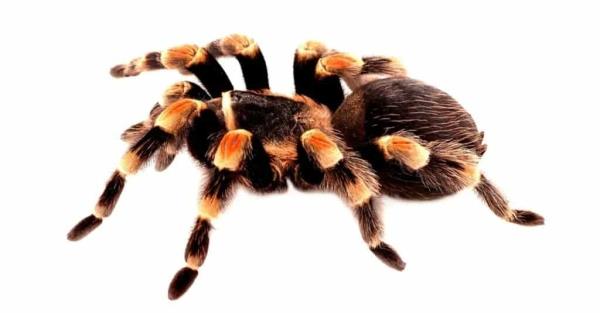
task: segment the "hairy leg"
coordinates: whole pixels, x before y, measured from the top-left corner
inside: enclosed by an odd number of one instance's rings
[[[131,126],[122,133],[121,139],[129,143],[133,143],[137,141],[148,131],[152,128],[155,121],[158,116],[163,110],[167,106],[181,99],[187,98],[196,100],[207,101],[210,97],[206,91],[200,86],[192,82],[186,81],[181,81],[168,87],[163,94],[162,106],[157,103],[150,112],[148,118],[144,121],[135,124]],[[158,171],[163,171],[172,163],[176,155],[183,145],[184,141],[185,133],[181,133],[157,151],[156,156],[155,169]]]
[[[233,34],[214,41],[203,47],[193,44],[183,45],[171,48],[161,52],[151,52],[142,57],[134,59],[128,63],[114,66],[111,70],[111,74],[115,77],[125,77],[136,76],[145,71],[161,69],[175,69],[184,74],[194,74],[202,83],[212,97],[219,97],[222,93],[233,89],[231,82],[223,69],[216,59],[220,57],[229,56],[235,57],[241,66],[247,89],[254,90],[260,90],[269,89],[268,74],[265,60],[260,49],[254,40],[244,35]]]
[[[468,187],[474,187],[478,194],[496,215],[510,222],[523,225],[540,225],[544,223],[543,217],[530,211],[514,210],[509,207],[508,202],[495,186],[479,171],[479,159],[480,151],[475,151],[464,148],[461,144],[445,142],[422,142],[417,138],[406,133],[398,133],[393,135],[380,137],[364,149],[362,154],[372,163],[380,175],[384,192],[407,197],[427,199],[432,195],[449,195]],[[418,188],[410,188],[411,184],[418,185]],[[395,167],[394,163],[404,168]]]
[[[508,202],[505,198],[495,186],[482,174],[479,183],[475,188],[475,189],[478,194],[495,214],[506,221],[517,224],[528,226],[544,225],[544,218],[540,215],[534,212],[522,210],[516,210],[509,207]]]
[[[396,59],[392,57],[384,57],[380,56],[366,57],[361,58],[347,53],[333,52],[322,57],[318,62],[316,71],[317,77],[329,77],[334,75],[342,78],[352,90],[374,80],[395,76],[406,76],[406,71],[402,64]]]
[[[207,48],[210,53],[215,57],[232,56],[236,58],[240,65],[246,86],[247,90],[264,90],[269,89],[268,73],[266,63],[263,55],[257,43],[250,37],[240,34],[232,34],[223,38],[214,41],[209,44]]]
[[[379,188],[376,178],[367,162],[360,158],[353,152],[346,148],[342,142],[334,136],[317,129],[312,129],[302,134],[301,141],[301,146],[313,171],[321,171],[323,176],[319,184],[321,188],[332,190],[345,199],[352,209],[354,214],[357,219],[362,237],[374,254],[387,265],[398,270],[404,269],[405,264],[397,253],[386,243],[382,240],[383,234],[383,225],[379,211],[374,205],[374,201],[377,197]]]
[[[398,135],[386,135],[388,136],[383,136],[377,139],[376,142],[386,160],[394,160],[403,164],[412,170],[417,170],[422,168],[428,164],[430,155],[430,151],[420,143],[417,139],[406,136]]]
[[[211,163],[209,178],[201,194],[198,213],[194,227],[188,241],[185,252],[186,265],[176,273],[170,285],[168,295],[171,300],[177,299],[189,289],[198,274],[198,269],[204,262],[208,251],[209,241],[209,233],[212,227],[212,222],[220,215],[227,201],[231,196],[235,184],[245,179],[250,179],[253,188],[260,190],[269,186],[259,179],[252,178],[252,175],[261,175],[267,178],[272,171],[269,165],[267,154],[263,155],[264,149],[251,133],[243,129],[229,130],[221,136],[207,136],[206,158],[199,161]],[[206,121],[210,121],[210,110],[203,112],[208,113]],[[261,171],[248,174],[249,169]],[[204,149],[199,146],[195,146],[191,149]],[[190,133],[192,138],[200,133]],[[213,131],[213,135],[218,133]]]
[[[152,128],[141,137],[138,141],[131,145],[127,152],[122,157],[119,166],[113,173],[100,197],[92,214],[81,221],[68,233],[68,239],[74,241],[83,238],[101,224],[104,219],[110,216],[124,188],[126,177],[137,173],[155,154],[158,151],[176,138],[180,132],[184,130],[188,122],[190,116],[207,107],[203,102],[189,99],[182,99],[165,108],[157,117]]]
[[[204,262],[208,253],[209,241],[209,234],[212,228],[211,222],[217,218],[231,194],[236,180],[236,174],[230,171],[213,168],[208,181],[203,190],[200,198],[198,212],[195,223],[187,243],[184,256],[186,265],[176,273],[171,282],[168,291],[168,295],[169,299],[174,300],[182,296],[190,287],[198,275],[198,269]]]
[[[322,43],[314,41],[308,41],[299,46],[295,52],[293,69],[294,75],[295,90],[296,94],[308,96],[317,102],[326,105],[332,113],[340,106],[344,99],[344,94],[340,80],[337,76],[331,76],[320,78],[317,77],[316,72],[318,61],[329,50]]]

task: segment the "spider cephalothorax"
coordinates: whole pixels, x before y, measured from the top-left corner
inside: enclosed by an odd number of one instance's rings
[[[186,265],[175,275],[169,289],[169,298],[177,299],[190,287],[207,254],[211,223],[222,211],[235,186],[239,184],[261,193],[286,190],[288,178],[297,188],[333,191],[346,200],[357,218],[362,236],[372,252],[386,264],[400,271],[406,265],[396,252],[382,240],[383,228],[380,215],[373,202],[381,195],[432,200],[472,186],[494,213],[508,221],[525,225],[543,225],[543,218],[532,212],[511,209],[504,198],[479,170],[478,163],[486,148],[483,137],[468,113],[446,93],[406,76],[403,66],[396,59],[384,57],[358,57],[330,50],[318,42],[307,42],[296,50],[294,62],[295,95],[291,97],[274,94],[270,91],[265,60],[257,44],[244,35],[231,35],[202,47],[186,45],[147,54],[124,65],[115,66],[110,73],[116,77],[134,76],[144,71],[168,68],[195,75],[203,86],[187,81],[174,84],[165,91],[162,103],[154,106],[146,120],[133,125],[121,137],[131,145],[106,185],[93,213],[75,226],[68,234],[69,240],[79,240],[98,226],[111,214],[124,187],[127,176],[134,174],[153,159],[157,170],[165,170],[183,146],[210,173],[201,193],[196,221],[188,242],[185,255]],[[235,90],[216,58],[233,55],[240,63],[248,92]],[[340,79],[344,80],[352,92],[345,98]]]

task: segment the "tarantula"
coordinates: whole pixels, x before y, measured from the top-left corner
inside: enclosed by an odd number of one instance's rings
[[[176,83],[167,89],[161,105],[156,104],[146,120],[133,125],[121,137],[131,145],[107,183],[92,214],[81,221],[68,233],[68,240],[79,240],[97,227],[111,214],[124,187],[127,176],[134,174],[154,158],[157,171],[166,169],[184,146],[209,174],[199,200],[198,214],[185,250],[186,265],[176,273],[170,285],[168,295],[170,299],[177,299],[190,287],[207,255],[211,222],[221,214],[236,185],[242,185],[254,191],[265,193],[286,190],[288,178],[299,189],[319,189],[335,192],[347,201],[357,219],[362,237],[372,252],[388,266],[403,271],[405,264],[398,254],[382,240],[383,224],[374,200],[383,195],[412,199],[433,199],[452,194],[467,187],[473,187],[495,214],[507,221],[523,225],[543,225],[544,218],[533,212],[511,209],[503,196],[479,170],[478,163],[487,146],[470,115],[449,95],[438,89],[406,76],[405,68],[393,57],[358,57],[328,49],[319,42],[309,41],[296,49],[294,61],[295,96],[289,97],[270,92],[265,60],[257,44],[246,36],[234,34],[212,42],[205,46],[183,45],[160,52],[151,52],[126,64],[113,67],[110,73],[116,77],[135,76],[145,71],[174,68],[185,74],[194,74],[203,86],[187,81]],[[247,91],[236,91],[216,58],[233,55],[240,63]],[[352,90],[345,98],[341,80]]]

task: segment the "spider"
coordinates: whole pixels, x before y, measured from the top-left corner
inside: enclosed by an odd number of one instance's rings
[[[326,48],[322,43],[311,41],[304,43],[295,51],[294,66],[295,96],[277,95],[270,91],[266,64],[262,53],[255,41],[244,35],[234,34],[211,42],[207,46],[183,45],[160,52],[151,52],[126,64],[114,66],[110,73],[115,77],[131,77],[150,70],[171,69],[196,76],[201,85],[186,80],[175,84],[165,90],[162,103],[154,105],[147,119],[128,128],[121,136],[130,146],[107,183],[92,214],[80,221],[68,234],[68,240],[79,240],[99,226],[112,212],[125,185],[126,177],[134,174],[153,159],[158,171],[166,169],[184,146],[209,174],[201,192],[196,219],[185,250],[185,265],[174,276],[168,290],[169,299],[177,299],[189,289],[207,255],[211,224],[222,212],[237,184],[262,194],[286,190],[288,180],[300,190],[319,189],[336,193],[348,203],[356,217],[362,237],[375,256],[394,269],[403,271],[405,264],[395,250],[382,240],[383,226],[376,200],[383,195],[411,199],[437,199],[471,186],[496,215],[510,222],[523,225],[542,225],[544,218],[534,212],[512,209],[498,190],[479,170],[478,162],[487,149],[483,139],[470,115],[452,98],[441,90],[408,77],[404,68],[396,59],[388,57],[358,57]],[[247,90],[235,90],[216,58],[232,56],[239,60]],[[342,82],[352,91],[345,97]]]

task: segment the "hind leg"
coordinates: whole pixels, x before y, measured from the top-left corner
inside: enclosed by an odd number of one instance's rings
[[[465,148],[456,143],[440,142],[426,142],[407,132],[398,132],[377,138],[360,148],[362,156],[370,162],[381,180],[382,192],[388,195],[404,198],[425,200],[438,198],[455,193],[467,187],[476,185],[479,181],[480,174],[478,166],[479,157],[475,152]]]
[[[430,150],[423,145],[416,139],[400,135],[386,135],[388,136],[383,136],[376,140],[377,145],[381,151],[384,158],[389,161],[394,160],[401,163],[412,170],[417,170],[422,168],[429,163],[430,154]]]
[[[382,190],[388,194],[409,198],[430,199],[452,194],[468,187],[474,186],[476,191],[492,211],[498,216],[512,223],[531,226],[544,224],[544,218],[534,212],[510,209],[507,201],[493,184],[480,172],[478,164],[479,160],[478,151],[473,151],[464,148],[459,144],[444,142],[423,142],[407,133],[398,133],[377,138],[363,153],[372,163],[381,177]]]
[[[458,144],[446,142],[426,142],[407,132],[397,132],[390,135],[385,135],[374,140],[373,144],[377,159],[382,163],[393,166],[398,170],[414,177],[429,190],[443,191],[448,194],[455,192],[478,183],[480,174],[478,167],[479,157],[475,152],[465,148]]]
[[[467,149],[456,143],[441,142],[419,143],[418,139],[412,138],[408,135],[404,137],[397,135],[388,140],[385,135],[378,140],[378,145],[382,142],[389,144],[385,146],[380,146],[383,155],[388,154],[399,160],[407,167],[415,170],[424,185],[431,190],[439,190],[446,194],[454,193],[466,187],[475,187],[476,192],[480,195],[491,210],[498,216],[512,223],[531,226],[544,224],[544,218],[534,212],[510,209],[507,201],[498,190],[481,172],[478,164],[481,150],[475,151]]]
[[[521,225],[530,226],[544,225],[544,218],[538,214],[530,211],[510,209],[508,202],[495,186],[482,174],[479,183],[475,188],[475,189],[478,194],[495,214],[509,222]]]
[[[319,60],[317,64],[316,73],[317,77],[321,78],[334,76],[338,76],[344,80],[350,89],[354,90],[372,81],[397,76],[406,76],[406,71],[404,67],[396,58],[380,56],[366,57],[361,58],[348,53],[332,51],[323,55]]]
[[[104,220],[110,216],[125,186],[126,181],[126,177],[136,174],[139,171],[162,149],[175,139],[180,133],[185,131],[188,119],[193,115],[201,111],[206,109],[206,104],[200,101],[189,99],[182,99],[168,106],[158,115],[152,126],[141,138],[131,145],[127,151],[122,157],[118,167],[113,173],[99,199],[92,214],[82,220],[76,225],[71,230],[68,234],[68,239],[74,241],[79,240],[87,235],[101,224]]]

